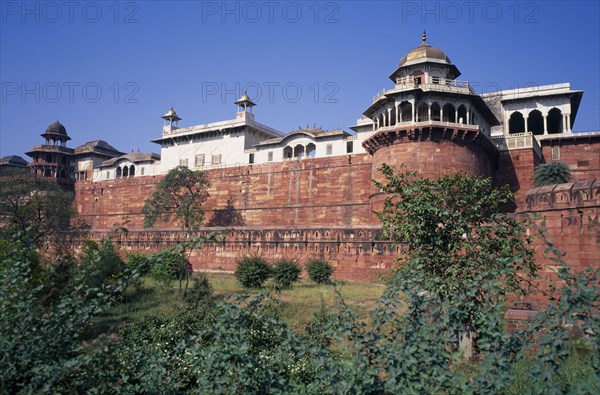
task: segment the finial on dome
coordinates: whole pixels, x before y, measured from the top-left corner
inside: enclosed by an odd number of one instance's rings
[[[426,30],[423,30],[422,37],[422,42],[425,43],[426,43],[427,33],[426,35]]]

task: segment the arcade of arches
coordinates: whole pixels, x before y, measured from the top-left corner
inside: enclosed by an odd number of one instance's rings
[[[570,132],[570,114],[562,114],[561,110],[555,107],[554,107],[545,115],[537,109],[529,112],[526,117],[519,111],[511,112],[508,123],[508,128],[509,134],[530,132],[536,135],[556,134],[566,132]]]
[[[133,165],[129,165],[131,166],[123,165],[125,166],[121,166],[117,167],[116,172],[116,178],[134,177],[135,173],[135,166]]]
[[[378,115],[374,117],[374,122],[373,126],[374,130],[385,127],[393,126],[397,124],[408,122],[416,122],[437,121],[473,125],[477,125],[477,114],[471,109],[467,110],[466,106],[462,104],[457,107],[451,103],[446,103],[442,105],[436,101],[424,101],[418,102],[414,107],[412,101],[402,101],[394,106],[383,111]]]

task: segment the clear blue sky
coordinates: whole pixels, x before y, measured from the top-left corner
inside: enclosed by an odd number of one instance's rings
[[[21,155],[43,139],[38,135],[57,119],[66,126],[73,148],[89,140],[103,139],[122,151],[160,152],[158,146],[148,141],[161,136],[162,116],[172,105],[183,119],[181,127],[229,119],[235,115],[234,102],[244,86],[257,102],[256,120],[286,133],[305,125],[348,129],[369,105],[377,91],[393,86],[388,77],[405,53],[420,43],[422,30],[426,28],[430,45],[444,49],[462,73],[461,80],[470,81],[479,92],[565,82],[584,92],[574,130],[600,130],[600,10],[598,1],[469,2],[373,1],[292,2],[274,1],[238,2],[186,2],[130,1],[26,2],[0,1],[0,78],[3,90],[0,105],[0,157],[11,154]]]

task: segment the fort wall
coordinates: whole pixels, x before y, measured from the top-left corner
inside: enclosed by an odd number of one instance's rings
[[[295,258],[303,265],[311,258],[325,258],[336,266],[335,278],[351,280],[371,280],[390,271],[398,254],[398,247],[379,239],[379,222],[372,212],[374,197],[380,195],[371,182],[376,162],[369,154],[342,156],[208,170],[212,185],[209,191],[211,196],[205,205],[206,219],[210,220],[216,211],[226,209],[228,200],[244,220],[244,225],[233,229],[215,228],[201,230],[202,235],[212,230],[225,232],[223,243],[205,242],[201,250],[192,254],[191,261],[195,270],[234,270],[236,258],[249,254],[260,254],[268,259]],[[500,153],[499,161],[503,171],[496,174],[496,184],[517,182],[517,216],[534,216],[558,249],[567,255],[562,259],[577,270],[600,265],[600,177],[584,181],[531,189],[535,156],[530,148]],[[173,245],[187,237],[172,224],[163,224],[156,230],[143,229],[142,206],[162,177],[150,176],[95,182],[77,182],[75,186],[77,211],[92,227],[92,238],[112,236],[124,251],[154,252]],[[448,171],[456,153],[450,149],[444,150],[450,157],[443,157],[440,143],[420,142],[416,144],[394,144],[394,150],[382,151],[388,160],[425,162],[425,168],[412,168],[427,173],[427,163],[438,165],[429,176],[436,176]],[[548,257],[543,256],[544,244],[537,240],[538,261],[543,265],[539,287],[546,291],[552,286],[558,287],[555,263]],[[126,228],[128,232],[118,232],[118,228]]]
[[[369,197],[375,190],[371,180],[372,161],[367,153],[329,158],[309,159],[268,164],[250,165],[207,170],[212,185],[209,189],[210,197],[204,206],[208,222],[217,210],[226,209],[228,202],[244,217],[244,224],[251,227],[286,226],[294,227],[311,226],[349,226],[372,225],[377,223],[369,204]],[[78,182],[75,187],[77,212],[95,230],[109,230],[121,227],[132,229],[143,229],[143,206],[162,176],[150,176],[93,182]],[[174,224],[164,224],[168,227]]]

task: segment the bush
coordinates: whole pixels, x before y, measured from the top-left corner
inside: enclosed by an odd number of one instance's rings
[[[194,276],[192,288],[188,290],[184,297],[184,301],[190,306],[197,306],[204,302],[209,302],[212,295],[212,288],[205,274],[201,273]]]
[[[273,268],[273,278],[276,284],[282,288],[290,288],[293,283],[298,281],[301,272],[301,268],[296,260],[289,260],[283,259],[276,262]]]
[[[127,264],[137,269],[141,276],[143,276],[149,273],[152,265],[152,260],[147,256],[141,253],[136,252],[127,254]]]
[[[539,165],[535,170],[534,175],[534,186],[539,187],[557,184],[568,183],[571,179],[571,171],[568,165],[562,162],[551,162]]]
[[[99,244],[92,240],[84,240],[83,253],[81,257],[81,266],[88,269],[85,281],[85,285],[91,288],[101,289],[103,285],[113,281],[121,275],[125,267],[123,260],[118,255],[109,239],[103,239]]]
[[[261,257],[257,256],[246,256],[237,262],[237,268],[235,274],[237,278],[244,287],[249,288],[261,288],[263,284],[272,274],[272,270],[268,263]]]
[[[315,259],[308,262],[307,267],[308,274],[310,279],[319,284],[324,284],[330,282],[330,278],[333,272],[333,268],[326,260],[322,259]]]

